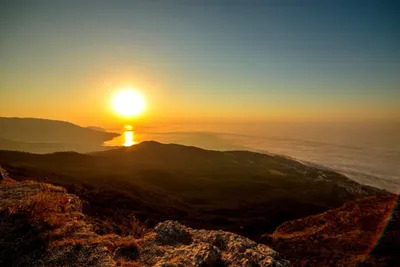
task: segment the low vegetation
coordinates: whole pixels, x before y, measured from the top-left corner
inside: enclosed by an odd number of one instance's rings
[[[219,231],[195,230],[184,226],[175,221],[167,221],[158,225],[138,238],[131,236],[121,236],[114,234],[99,235],[93,232],[93,227],[82,213],[79,198],[68,193],[62,188],[31,182],[0,183],[0,266],[20,267],[25,266],[85,266],[89,267],[134,266],[165,266],[172,263],[179,266],[237,266],[242,262],[250,262],[258,266],[274,266],[289,267],[288,262],[280,258],[278,253],[264,245],[258,244],[246,238],[230,233]],[[226,246],[214,246],[216,237]],[[243,247],[247,248],[248,253],[244,253]]]
[[[397,250],[400,244],[400,211],[397,195],[382,197],[369,197],[350,202],[337,209],[327,211],[321,214],[287,222],[280,225],[272,235],[263,235],[263,242],[280,252],[285,258],[290,260],[293,266],[393,266],[397,266],[400,261],[400,256]]]
[[[130,237],[122,237],[114,234],[104,235],[97,235],[92,231],[92,227],[82,213],[81,201],[75,196],[67,193],[65,189],[47,184],[39,184],[32,181],[28,181],[21,183],[15,182],[11,183],[9,181],[0,183],[0,266],[34,266],[44,264],[48,266],[58,266],[62,265],[73,266],[78,262],[88,260],[87,266],[111,266],[111,256],[122,247],[126,249],[140,249],[134,238]],[[74,257],[68,258],[69,253],[77,253],[81,259]],[[103,247],[109,252],[109,256],[99,252]],[[89,258],[93,258],[92,263]],[[126,264],[122,266],[132,266]]]

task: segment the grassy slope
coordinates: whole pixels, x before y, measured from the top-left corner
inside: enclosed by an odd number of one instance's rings
[[[400,244],[400,219],[399,200],[396,195],[381,197],[371,197],[360,199],[347,203],[339,208],[316,215],[296,220],[286,222],[279,226],[273,234],[263,236],[264,242],[281,253],[285,258],[290,260],[293,266],[397,266],[400,261],[400,255],[398,251]]]

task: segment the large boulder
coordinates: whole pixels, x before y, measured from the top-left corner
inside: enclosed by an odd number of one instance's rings
[[[266,266],[289,266],[289,262],[280,258],[278,253],[267,246],[259,244],[251,240],[236,234],[222,231],[200,230],[196,230],[182,225],[175,221],[167,221],[157,225],[152,233],[147,234],[144,238],[138,241],[139,246],[143,248],[139,257],[138,261],[146,265],[153,266],[200,266]]]

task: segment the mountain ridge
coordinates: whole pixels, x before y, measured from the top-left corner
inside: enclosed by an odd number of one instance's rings
[[[75,151],[86,152],[98,150],[105,150],[102,148],[103,142],[113,139],[121,134],[105,132],[79,126],[70,122],[35,118],[0,117],[0,149],[10,150],[27,151],[37,153],[46,153],[60,151]]]

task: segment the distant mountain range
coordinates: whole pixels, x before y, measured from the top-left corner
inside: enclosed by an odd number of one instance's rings
[[[76,125],[69,122],[34,118],[6,118],[0,117],[0,149],[22,151],[37,153],[49,153],[59,151],[72,151],[85,152],[103,150],[102,145],[105,142],[119,136],[119,134],[106,132],[93,127],[87,128]]]
[[[85,128],[89,129],[102,132],[107,132],[107,130],[103,128],[95,126],[89,126]]]

